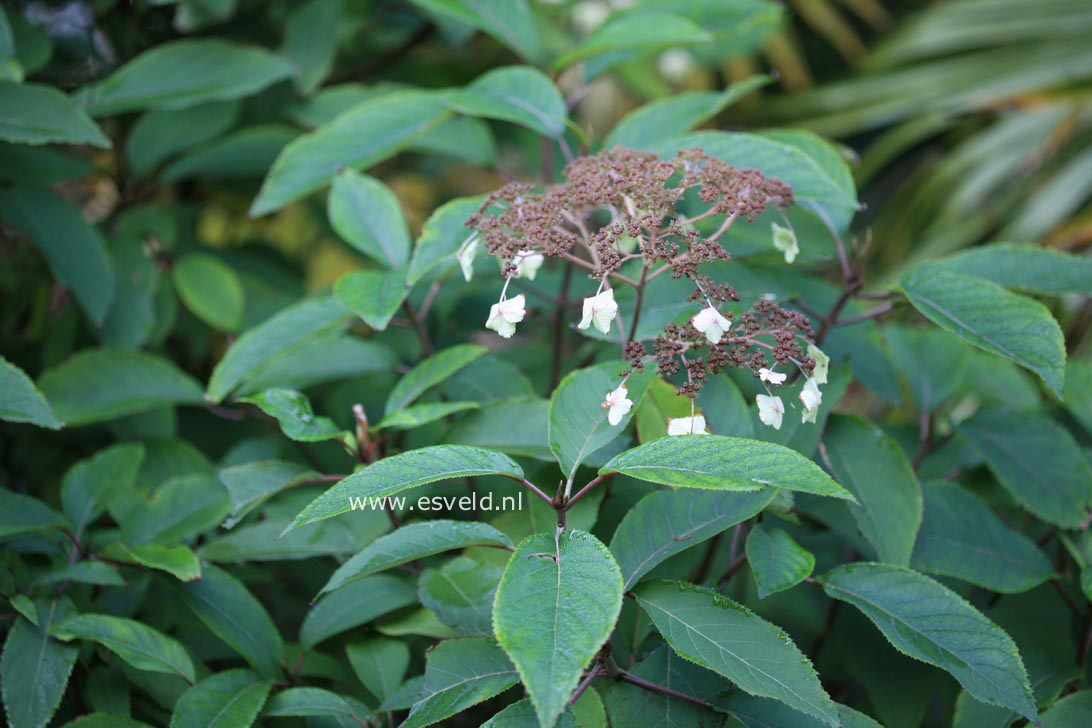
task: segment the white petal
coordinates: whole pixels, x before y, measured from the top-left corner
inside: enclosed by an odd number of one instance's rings
[[[759,410],[759,418],[762,423],[775,429],[779,430],[782,424],[784,411],[784,405],[780,397],[764,395],[759,394],[756,399]]]
[[[704,416],[698,415],[693,417],[669,418],[668,423],[668,436],[678,436],[696,434],[703,434],[707,433],[707,428]]]
[[[812,412],[818,409],[822,401],[822,396],[815,378],[810,376],[799,394],[799,398],[805,409],[806,413]]]
[[[813,343],[809,343],[807,349],[807,353],[815,362],[815,366],[812,375],[815,380],[820,384],[824,384],[828,383],[829,357],[823,352]]]
[[[779,373],[767,368],[760,368],[759,373],[760,380],[776,385],[784,384],[787,378],[787,373]]]
[[[780,226],[776,223],[772,223],[773,244],[776,249],[784,253],[785,262],[792,264],[800,251],[798,245],[795,233],[793,229]]]
[[[578,329],[588,329],[593,323],[599,331],[605,334],[609,333],[611,325],[618,314],[618,306],[614,299],[614,291],[609,288],[594,296],[585,298],[583,304],[583,317],[578,325]]]
[[[473,263],[479,244],[479,239],[475,236],[468,242],[456,256],[458,260],[466,282],[470,282],[473,275]]]
[[[715,307],[709,306],[701,311],[692,318],[691,322],[695,329],[704,334],[709,342],[716,344],[723,338],[723,334],[729,330],[731,322],[717,311]]]
[[[498,303],[500,314],[507,322],[514,324],[523,320],[526,314],[525,305],[525,297],[522,293],[510,299]]]
[[[543,255],[534,251],[528,250],[521,251],[515,256],[515,260],[517,269],[517,276],[530,280],[534,280],[540,267],[543,265],[544,259]]]

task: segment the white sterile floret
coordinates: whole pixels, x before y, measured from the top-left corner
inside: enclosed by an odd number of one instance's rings
[[[608,421],[611,426],[617,426],[623,418],[633,408],[633,403],[628,397],[628,390],[624,384],[622,384],[607,394],[602,406],[608,409]]]
[[[530,280],[534,280],[544,261],[544,255],[531,250],[525,250],[517,253],[513,261],[516,266],[516,276]]]
[[[810,376],[798,396],[804,407],[802,421],[806,423],[815,423],[819,407],[822,401],[822,396],[815,378]]]
[[[767,368],[759,368],[759,377],[761,381],[767,382],[776,385],[782,384],[787,380],[787,373],[779,373]]]
[[[807,349],[807,353],[815,362],[812,377],[820,384],[824,384],[828,383],[828,371],[830,358],[813,343],[809,343]]]
[[[759,418],[762,423],[775,429],[779,430],[782,424],[785,407],[780,397],[758,394],[756,399],[759,410]]]
[[[716,308],[709,306],[701,311],[692,318],[691,322],[695,329],[704,334],[709,342],[715,344],[719,343],[731,326],[731,322],[720,313]]]
[[[473,264],[479,245],[479,240],[476,235],[463,245],[456,255],[466,282],[470,282],[473,275]]]
[[[772,226],[773,240],[773,244],[776,249],[784,253],[784,260],[789,264],[793,263],[800,251],[794,230],[791,228],[781,226],[774,222]]]
[[[578,325],[579,329],[585,330],[594,324],[595,328],[605,334],[610,332],[611,326],[618,313],[618,306],[614,299],[614,293],[612,289],[608,288],[594,296],[585,298],[583,302],[583,316]]]
[[[696,434],[707,434],[707,427],[705,418],[701,415],[697,415],[692,417],[668,418],[668,436],[676,436]]]
[[[525,306],[525,296],[521,294],[512,298],[502,300],[492,305],[486,324],[486,328],[494,330],[503,338],[510,338],[516,330],[516,324],[523,320],[526,313]]]

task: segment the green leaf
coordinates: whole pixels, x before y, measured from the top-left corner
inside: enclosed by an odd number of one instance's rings
[[[175,640],[154,629],[134,620],[102,614],[82,614],[66,620],[59,628],[62,639],[81,639],[97,642],[137,669],[180,676],[192,684],[195,679],[194,665],[184,646]]]
[[[668,419],[690,416],[693,409],[696,414],[702,414],[701,409],[695,406],[695,402],[688,397],[676,394],[677,386],[663,379],[656,379],[648,387],[635,416],[639,441],[642,443],[668,436]]]
[[[507,0],[501,4],[487,0],[412,0],[413,4],[422,9],[436,14],[443,18],[465,24],[484,32],[501,42],[530,62],[540,61],[543,55],[537,26],[527,0]]]
[[[346,646],[346,655],[355,674],[368,691],[382,701],[393,695],[403,680],[409,664],[410,656],[409,648],[403,641],[384,638],[373,638]]]
[[[862,611],[900,652],[947,671],[975,698],[986,703],[1012,709],[1033,721],[1037,720],[1037,713],[1026,673],[1016,645],[1008,635],[957,594],[929,578],[905,568],[879,564],[859,563],[839,566],[821,578],[823,588],[830,597],[852,604]]]
[[[208,397],[218,403],[243,383],[256,377],[305,346],[310,340],[341,328],[351,314],[330,296],[323,296],[302,301],[279,312],[264,322],[242,334],[228,350],[214,369],[208,385]]]
[[[636,149],[650,149],[664,139],[683,134],[711,119],[743,97],[773,81],[772,76],[758,75],[729,86],[722,92],[701,91],[680,93],[651,101],[625,116],[611,131],[603,142],[603,149],[620,146]]]
[[[280,53],[294,63],[296,67],[294,82],[297,89],[303,95],[310,95],[330,73],[338,48],[337,38],[344,22],[341,0],[311,0],[291,10],[284,23],[285,38]]]
[[[240,396],[259,393],[267,389],[279,387],[301,390],[323,383],[351,378],[374,372],[388,371],[395,368],[398,362],[393,352],[385,346],[374,341],[368,341],[334,331],[311,336],[284,354],[272,359],[253,376],[247,379],[236,391]]]
[[[517,365],[494,354],[489,354],[475,361],[474,366],[464,368],[442,383],[441,391],[444,396],[453,400],[475,401],[483,404],[496,403],[503,400],[531,398],[534,394],[534,389],[530,380]],[[546,416],[541,419],[545,433]]]
[[[456,413],[480,408],[478,402],[440,402],[418,404],[386,415],[375,428],[376,430],[387,429],[413,429],[436,421]]]
[[[318,417],[313,413],[310,401],[305,395],[295,390],[283,389],[270,389],[260,394],[242,398],[238,401],[253,404],[264,412],[277,420],[283,433],[292,440],[304,442],[316,442],[340,438],[345,434],[334,421],[326,417]]]
[[[248,96],[292,75],[295,71],[290,63],[266,50],[255,47],[231,44],[220,40],[204,39],[200,40],[179,40],[159,45],[141,54],[105,79],[80,90],[77,98],[93,116],[105,116],[143,109],[182,109],[214,101],[224,101]]]
[[[1061,396],[1064,384],[1065,360],[1064,342],[1060,328],[1045,306],[1029,298],[1009,292],[995,283],[979,278],[947,272],[914,269],[901,279],[899,287],[910,302],[920,313],[942,328],[983,350],[1009,359],[1037,374],[1056,395]]]
[[[754,575],[758,588],[759,599],[763,599],[774,593],[788,589],[798,584],[813,573],[816,559],[813,554],[799,545],[789,534],[782,530],[765,528],[757,523],[748,535],[745,548],[747,561]]]
[[[358,315],[368,326],[379,331],[385,330],[391,319],[406,299],[409,291],[406,285],[405,269],[391,271],[365,270],[351,272],[340,277],[335,283],[334,292],[335,298],[344,306]]]
[[[1081,423],[1087,432],[1092,434],[1092,361],[1073,359],[1068,364],[1064,397],[1065,407],[1074,418]]]
[[[477,411],[459,420],[448,432],[445,439],[448,443],[485,447],[511,455],[531,457],[541,460],[552,461],[553,457],[548,441],[548,423],[549,401],[535,398],[520,398],[489,403]]]
[[[678,654],[730,679],[741,689],[751,694],[776,699],[831,726],[840,726],[835,705],[824,690],[810,661],[781,629],[757,616],[745,607],[713,591],[680,582],[654,582],[639,587],[635,592],[638,601],[668,643]]]
[[[759,514],[773,499],[777,490],[766,489],[751,493],[723,492],[663,491],[648,494],[628,511],[614,533],[610,548],[620,567],[624,580],[624,589],[628,590],[655,567],[674,555],[697,545],[737,524]]]
[[[823,438],[830,467],[836,479],[853,494],[858,502],[848,506],[864,536],[875,549],[881,561],[902,566],[909,565],[923,512],[921,489],[913,470],[900,446],[876,426],[862,419],[844,415],[835,415],[830,418]]]
[[[12,728],[41,728],[49,723],[63,696],[79,650],[52,639],[48,634],[52,626],[52,620],[40,628],[17,616],[8,633],[0,660],[0,680],[7,723]]]
[[[473,230],[465,225],[468,218],[479,209],[485,196],[474,196],[454,199],[437,208],[425,222],[413,252],[407,276],[407,282],[411,285],[416,283],[438,266],[444,265],[444,271],[453,268],[456,264],[455,255],[461,246],[474,234]]]
[[[86,221],[80,210],[48,189],[28,186],[13,186],[0,189],[0,210],[5,222],[26,234],[45,257],[54,276],[60,284],[71,290],[76,300],[95,324],[102,325],[109,308],[114,288],[114,274],[103,240],[95,228]]]
[[[215,102],[179,110],[151,111],[141,116],[130,129],[126,138],[125,150],[131,171],[136,175],[143,176],[151,173],[161,164],[177,154],[211,141],[228,131],[236,121],[240,105],[236,102]]]
[[[209,629],[242,656],[261,675],[271,678],[281,676],[284,650],[279,632],[263,606],[240,581],[226,571],[209,564],[203,564],[201,580],[175,585],[180,598]]]
[[[119,495],[133,488],[137,474],[144,460],[146,450],[140,443],[116,445],[101,451],[92,457],[77,463],[68,470],[64,477],[61,488],[61,500],[63,512],[73,526],[73,532],[77,540],[82,540],[85,529],[105,511],[112,500]]]
[[[40,389],[53,406],[56,413],[70,426],[84,425],[153,410],[166,406],[180,404],[200,405],[203,401],[201,387],[194,379],[166,359],[144,352],[109,349],[84,349],[58,365],[46,371],[39,379]]]
[[[619,372],[627,368],[625,363],[610,362],[571,372],[561,382],[551,397],[549,411],[549,447],[557,459],[565,476],[571,478],[578,466],[588,457],[626,431],[633,412],[626,414],[616,427],[608,423],[608,410],[602,406],[606,395],[622,383]],[[655,373],[650,370],[643,373],[632,373],[627,380],[628,397],[638,408],[647,388],[655,378]]]
[[[30,496],[18,494],[4,487],[0,492],[0,537],[8,536],[67,526],[64,518],[40,501]]]
[[[989,245],[977,246],[948,257],[921,265],[928,270],[939,270],[986,279],[1004,287],[1043,295],[1059,295],[1069,293],[1092,294],[1092,258],[1065,253],[1058,250],[1037,245],[1012,243],[995,243]]]
[[[362,169],[373,165],[401,151],[448,116],[441,103],[441,97],[430,92],[403,91],[364,101],[313,132],[303,135],[288,145],[277,158],[250,210],[250,215],[255,217],[272,212],[323,187],[332,180],[340,169]]]
[[[3,79],[0,83],[0,140],[21,144],[86,144],[101,148],[110,148],[110,141],[96,124],[67,96],[51,86],[19,83]]]
[[[718,490],[751,491],[771,487],[810,493],[853,501],[855,497],[832,480],[815,464],[798,453],[780,445],[733,437],[696,434],[655,440],[619,454],[600,469],[600,475],[616,472],[647,481],[677,487],[700,488]]]
[[[958,432],[978,450],[997,479],[1020,505],[1047,522],[1066,528],[1079,528],[1092,507],[1092,468],[1074,439],[1066,430],[1044,414],[995,409],[981,412],[959,425]]]
[[[82,716],[64,724],[61,728],[151,728],[149,724],[130,718],[103,712],[96,712]]]
[[[346,557],[359,551],[363,545],[389,528],[389,519],[383,511],[371,511],[360,515],[351,522],[334,520],[302,528],[281,536],[288,521],[280,517],[259,521],[255,520],[230,532],[208,540],[200,548],[201,557],[214,562],[237,563],[261,561],[281,561],[313,558],[323,556]],[[280,509],[290,507],[290,502],[276,504],[273,508]]]
[[[475,546],[492,546],[511,547],[511,541],[502,533],[488,524],[477,522],[464,522],[449,520],[432,520],[407,525],[379,538],[339,567],[319,593],[331,591],[347,583],[415,560],[447,551]]]
[[[0,418],[7,421],[21,423],[25,422],[49,429],[60,429],[63,424],[53,412],[49,404],[30,378],[20,369],[0,356]]]
[[[109,544],[101,549],[99,553],[105,558],[125,563],[131,563],[168,573],[182,581],[191,581],[201,578],[202,574],[201,564],[196,553],[186,546],[164,546],[156,544],[145,544],[137,546],[130,546],[118,541]]]
[[[141,502],[140,506],[123,521],[121,531],[127,546],[139,546],[150,543],[169,545],[182,539],[203,533],[219,524],[231,507],[224,486],[211,476],[202,474],[192,474],[177,477],[160,486],[149,501]]]
[[[325,640],[397,609],[418,602],[414,588],[402,580],[388,575],[379,574],[354,581],[320,598],[307,614],[300,628],[300,643],[303,648],[309,650]]]
[[[716,701],[717,708],[726,711],[744,728],[818,728],[824,724],[779,702],[735,692],[731,694],[725,699]],[[868,716],[840,704],[835,704],[842,728],[883,728],[879,723]]]
[[[907,382],[914,401],[922,411],[931,412],[955,395],[963,393],[965,377],[972,353],[978,354],[959,339],[944,331],[930,327],[917,329],[891,326],[884,328],[884,334],[894,362]]]
[[[99,340],[105,346],[113,348],[138,349],[147,344],[157,327],[156,294],[166,297],[166,292],[159,294],[161,273],[142,240],[135,235],[121,234],[107,242],[115,277],[115,286],[111,302],[99,333]]]
[[[260,677],[249,670],[237,669],[218,673],[205,678],[181,695],[172,714],[169,728],[246,728],[253,724],[264,704],[272,686],[272,681]]]
[[[125,586],[125,581],[114,566],[101,561],[79,561],[47,572],[34,579],[34,586],[63,583],[70,581],[76,583],[106,586]]]
[[[478,78],[463,90],[455,93],[447,99],[447,106],[457,112],[471,116],[502,120],[518,124],[547,137],[558,138],[565,132],[568,113],[564,100],[554,83],[540,71],[524,66],[512,66],[492,70]]]
[[[189,153],[167,166],[160,175],[160,182],[167,183],[196,178],[217,179],[240,179],[251,180],[264,175],[284,148],[300,134],[295,128],[280,124],[268,124],[243,128]]]
[[[443,641],[428,653],[424,681],[408,717],[399,728],[421,728],[438,722],[504,691],[517,682],[518,676],[510,661],[491,639],[458,639]]]
[[[370,258],[392,269],[400,268],[408,261],[411,245],[408,228],[399,201],[387,186],[375,178],[346,169],[335,176],[330,190],[327,209],[330,223],[337,234],[347,243]]]
[[[419,363],[399,380],[389,393],[385,408],[385,414],[392,414],[406,407],[429,389],[435,386],[487,353],[488,349],[481,345],[463,344],[444,349]]]
[[[560,56],[554,63],[554,69],[562,69],[578,61],[601,54],[634,51],[643,55],[670,48],[705,44],[713,42],[713,36],[691,20],[683,16],[649,11],[642,8],[640,11],[618,14],[591,32],[579,45]]]
[[[224,525],[230,529],[254,509],[273,496],[283,491],[312,480],[319,475],[309,468],[294,463],[282,461],[259,461],[223,469],[219,473],[219,478],[227,489],[231,500],[231,518]]]
[[[592,535],[571,529],[558,534],[538,534],[529,537],[518,545],[509,562],[497,592],[493,615],[494,631],[498,640],[515,665],[532,700],[541,725],[552,725],[562,712],[584,669],[613,630],[621,608],[623,590],[621,573],[609,550]]]
[[[509,705],[482,724],[480,728],[539,728],[540,724],[536,715],[534,706],[530,699],[525,698]],[[560,718],[553,728],[576,728],[580,725],[573,714],[573,708],[570,706],[565,709]]]
[[[287,530],[335,516],[358,507],[370,507],[369,499],[381,499],[405,490],[441,480],[493,474],[522,478],[523,472],[519,465],[506,456],[492,451],[466,446],[441,445],[410,451],[381,460],[345,478],[307,506],[295,519]]]
[[[462,635],[471,636],[492,636],[492,612],[495,595],[503,573],[502,568],[490,562],[477,561],[469,557],[463,556],[451,559],[438,568],[430,568],[423,571],[418,580],[418,598],[423,606],[436,615],[440,622]]]
[[[224,331],[236,331],[242,323],[245,307],[245,296],[242,284],[234,270],[216,257],[205,254],[189,254],[178,260],[171,269],[175,287],[184,304],[200,319],[214,328]]]
[[[1043,715],[1042,724],[1043,728],[1067,728],[1087,724],[1092,718],[1092,690],[1085,689],[1068,695],[1054,703]]]
[[[1005,525],[997,515],[973,492],[951,483],[937,483],[924,488],[925,516],[914,549],[912,563],[914,568],[934,574],[957,578],[999,593],[1017,593],[1029,590],[1052,577],[1053,569],[1047,557],[1031,539]]]
[[[606,696],[606,706],[612,726],[655,725],[664,728],[692,728],[703,725],[713,718],[707,710],[680,699],[674,698],[618,680],[613,684]],[[639,663],[626,669],[632,674],[651,683],[703,700],[712,700],[728,687],[723,678],[690,661],[682,658],[665,645],[660,645]]]
[[[271,697],[268,701],[262,715],[264,717],[308,717],[327,719],[322,725],[330,725],[339,728],[359,728],[373,712],[368,706],[350,697],[339,695],[323,688],[299,687],[285,690]]]

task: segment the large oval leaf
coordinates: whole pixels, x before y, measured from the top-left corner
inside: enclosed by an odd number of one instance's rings
[[[380,574],[356,581],[322,597],[308,612],[300,628],[300,646],[309,650],[328,638],[365,623],[394,610],[417,602],[417,595],[412,586],[405,581],[393,576]]]
[[[245,728],[253,723],[263,706],[273,682],[260,677],[251,671],[239,669],[218,673],[203,679],[180,696],[171,717],[170,728]]]
[[[638,601],[671,647],[682,656],[732,680],[739,687],[750,694],[777,699],[832,726],[840,725],[835,705],[823,688],[812,664],[781,629],[757,616],[745,607],[713,591],[682,582],[654,582],[638,588],[635,592]]]
[[[178,675],[193,683],[195,678],[195,669],[191,658],[182,644],[158,631],[132,619],[99,614],[82,614],[66,620],[59,628],[59,635],[68,639],[76,638],[93,641],[101,644],[134,667],[143,670]]]
[[[677,437],[668,437],[653,441],[619,454],[599,470],[600,474],[620,473],[643,480],[677,487],[700,488],[718,490],[753,491],[769,486],[855,501],[854,496],[835,482],[814,463],[793,450],[777,444],[717,435],[690,435]]]
[[[558,138],[565,132],[568,112],[560,92],[548,76],[535,69],[522,66],[513,66],[490,71],[477,79],[463,90],[451,96],[447,102],[448,107],[463,114],[507,121],[518,124],[547,137]]]
[[[392,414],[404,408],[433,386],[439,384],[488,352],[487,348],[479,345],[463,344],[445,349],[423,360],[401,378],[389,392],[385,408],[385,414]]]
[[[18,83],[5,80],[0,82],[0,140],[22,144],[86,144],[103,148],[110,148],[110,142],[97,125],[69,97],[50,86]]]
[[[607,548],[592,535],[579,531],[567,530],[558,535],[536,534],[520,543],[509,562],[497,592],[493,615],[494,631],[501,645],[515,664],[533,702],[541,725],[551,726],[564,709],[585,668],[612,631],[621,608],[623,590],[620,570]]]
[[[428,653],[423,684],[412,705],[410,714],[400,728],[421,728],[441,721],[484,700],[499,694],[517,682],[518,676],[510,661],[491,639],[478,639],[445,640]]]
[[[65,645],[49,636],[52,621],[39,627],[17,615],[5,641],[0,663],[0,681],[6,717],[11,728],[39,728],[47,724],[60,703],[79,652],[74,646]]]
[[[172,269],[172,278],[181,299],[193,314],[212,327],[225,331],[235,331],[241,326],[245,309],[245,296],[242,284],[233,268],[217,258],[206,254],[189,254],[176,261]]]
[[[399,201],[388,187],[377,179],[346,169],[335,177],[330,190],[327,210],[331,226],[344,241],[372,259],[392,269],[400,267],[408,260],[410,249],[409,231]]]
[[[900,652],[945,670],[958,680],[969,693],[980,701],[1012,709],[1033,721],[1037,721],[1037,712],[1025,669],[1015,643],[1002,629],[985,617],[960,596],[930,578],[905,568],[879,564],[857,563],[838,567],[822,577],[823,588],[829,596],[854,605],[868,617]]]
[[[49,404],[30,378],[20,369],[0,356],[0,419],[11,422],[26,422],[50,429],[60,429],[62,423],[53,412]]]

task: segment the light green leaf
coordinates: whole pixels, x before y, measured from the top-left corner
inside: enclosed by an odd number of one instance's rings
[[[368,706],[348,696],[342,696],[325,689],[306,687],[288,688],[269,699],[262,714],[263,717],[302,717],[326,719],[328,724],[337,728],[359,728],[373,713]]]
[[[522,478],[523,470],[508,457],[497,452],[466,446],[441,445],[410,451],[381,460],[345,478],[307,506],[286,530],[348,512],[354,508],[353,501],[360,507],[370,507],[369,499],[380,499],[414,487],[441,480],[493,474]]]
[[[190,152],[167,166],[160,175],[160,183],[170,183],[185,179],[205,178],[210,180],[221,179],[236,179],[253,180],[264,175],[282,150],[300,134],[297,129],[281,124],[267,124],[243,128],[211,143]]]
[[[78,540],[82,540],[85,529],[105,511],[111,501],[120,494],[132,489],[138,472],[144,460],[145,450],[140,443],[115,445],[73,465],[64,476],[61,488],[61,501],[63,511],[74,528],[73,532]]]
[[[759,51],[765,41],[780,24],[785,8],[779,4],[768,0],[643,0],[640,5],[643,10],[676,14],[689,18],[704,30],[713,34],[715,41],[711,46],[692,47],[691,52],[701,60],[713,65],[732,58]]]
[[[20,423],[24,422],[50,429],[59,429],[63,424],[53,412],[49,404],[30,378],[20,369],[0,356],[0,419]]]
[[[1015,644],[1007,634],[954,592],[927,577],[905,568],[879,564],[859,563],[839,566],[820,579],[828,596],[856,606],[874,623],[898,651],[947,671],[974,697],[983,702],[1012,709],[1034,721],[1038,718],[1026,672]]]
[[[677,487],[700,488],[719,490],[751,491],[771,487],[810,493],[854,501],[854,496],[836,483],[815,464],[798,453],[780,445],[733,437],[696,434],[655,440],[619,454],[598,471],[602,474],[617,472],[643,480]]]
[[[300,628],[300,645],[309,650],[325,640],[397,609],[418,602],[414,588],[401,579],[388,575],[380,574],[353,581],[332,592],[325,595],[309,610]]]
[[[231,500],[231,518],[224,525],[229,528],[233,526],[259,505],[280,492],[310,481],[319,475],[311,469],[298,464],[284,461],[259,461],[236,466],[220,470],[219,477],[227,489]]]
[[[660,491],[647,495],[628,511],[616,530],[609,546],[620,567],[624,580],[624,589],[628,590],[656,566],[674,555],[697,545],[762,511],[774,498],[777,490],[766,489],[752,493],[724,492]]]
[[[393,695],[403,680],[410,661],[410,650],[404,641],[379,637],[351,644],[346,647],[346,655],[355,674],[368,691],[382,701]]]
[[[448,432],[445,438],[448,443],[484,447],[511,455],[531,457],[541,460],[552,461],[553,457],[548,441],[548,421],[549,401],[535,398],[519,398],[488,403],[477,411],[459,420]]]
[[[291,143],[281,152],[266,178],[250,212],[251,216],[264,215],[323,187],[333,179],[339,169],[362,169],[373,165],[399,152],[448,116],[441,103],[441,97],[430,92],[403,91],[364,101],[313,132],[303,135]]]
[[[109,349],[84,349],[46,372],[39,378],[39,386],[60,418],[70,426],[90,424],[177,404],[200,405],[203,401],[200,385],[192,378],[166,359],[144,352]]]
[[[316,442],[340,438],[345,434],[331,418],[317,416],[313,413],[310,401],[307,397],[298,391],[286,389],[270,389],[260,394],[242,398],[238,401],[253,404],[264,412],[277,420],[283,433],[292,440],[304,442]]]
[[[272,686],[272,681],[260,677],[249,670],[237,669],[218,673],[205,678],[181,695],[171,716],[170,728],[246,728],[253,724],[264,704]]]
[[[423,684],[407,718],[400,728],[422,728],[438,722],[504,691],[517,682],[518,676],[510,661],[491,639],[459,639],[444,641],[428,653]]]
[[[1066,528],[1078,528],[1092,509],[1092,468],[1072,436],[1066,430],[1044,414],[995,409],[982,412],[960,424],[958,430],[980,453],[997,479],[1020,505],[1047,522]]]
[[[98,325],[102,324],[109,308],[114,288],[114,273],[103,241],[97,230],[85,220],[80,210],[48,189],[28,186],[12,186],[0,189],[0,212],[5,222],[26,234],[45,257],[54,276],[60,284],[72,290],[74,296],[91,320]]]
[[[57,584],[70,581],[76,583],[106,586],[125,586],[125,581],[119,573],[116,567],[101,561],[90,561],[80,561],[51,570],[35,578],[33,583],[35,587],[52,584]]]
[[[82,614],[69,619],[59,626],[59,635],[66,640],[81,639],[100,643],[135,668],[180,676],[192,684],[195,679],[194,664],[183,645],[162,633],[135,620],[101,614]]]
[[[449,560],[440,567],[424,569],[418,580],[418,597],[422,605],[434,614],[441,622],[459,634],[469,636],[492,636],[492,611],[496,592],[503,573],[502,567],[490,562],[480,562],[464,555]]]
[[[937,483],[924,488],[925,516],[914,549],[912,563],[914,568],[934,574],[957,578],[999,593],[1017,593],[1029,590],[1052,577],[1053,569],[1047,557],[1031,539],[1005,525],[997,515],[974,493],[953,483]]]
[[[406,285],[405,269],[391,271],[363,270],[352,272],[341,276],[336,282],[334,288],[335,298],[344,306],[358,315],[368,326],[379,331],[385,330],[391,319],[406,299],[409,291]]]
[[[653,100],[627,115],[614,127],[603,142],[603,149],[620,146],[636,149],[649,149],[664,139],[683,134],[711,119],[741,98],[773,81],[770,76],[759,75],[731,85],[721,92],[702,91],[686,92]]]
[[[466,227],[465,222],[473,213],[477,212],[484,200],[484,196],[474,196],[454,199],[437,208],[425,222],[413,252],[406,281],[412,286],[432,270],[442,265],[444,270],[452,268],[456,265],[455,254],[459,249],[474,232],[471,228]]]
[[[584,669],[613,630],[621,608],[623,590],[621,572],[609,550],[592,535],[571,529],[558,534],[536,534],[519,543],[509,562],[497,592],[493,615],[494,631],[501,645],[513,661],[532,700],[541,725],[552,725],[562,712]]]
[[[705,44],[713,42],[713,36],[691,20],[683,16],[649,11],[643,8],[639,11],[616,15],[591,32],[579,45],[560,56],[554,63],[554,69],[562,69],[578,61],[601,54],[633,51],[643,55],[670,48]]]
[[[149,501],[141,503],[122,523],[122,536],[127,546],[139,546],[150,543],[169,545],[182,539],[203,533],[219,524],[227,514],[230,504],[225,488],[212,476],[201,474],[192,474],[177,477],[160,486]]]
[[[263,606],[240,581],[226,571],[209,564],[203,564],[201,580],[175,585],[180,598],[209,629],[242,656],[261,675],[272,678],[281,675],[284,650],[279,632]]]
[[[830,418],[824,436],[827,455],[834,477],[855,496],[857,503],[848,506],[864,536],[875,549],[881,561],[902,566],[909,565],[923,510],[921,490],[913,469],[899,445],[876,426],[862,419],[844,415],[835,415]]]
[[[224,101],[249,96],[276,82],[292,76],[295,71],[289,62],[261,48],[231,44],[220,40],[203,39],[199,40],[179,40],[159,45],[141,54],[105,79],[80,90],[77,98],[93,116],[105,116],[143,109],[181,109],[213,101]]]
[[[480,119],[462,116],[455,116],[445,120],[416,140],[410,147],[413,151],[426,153],[446,155],[479,167],[493,167],[496,163],[496,143],[493,132],[488,123]]]
[[[189,254],[176,261],[171,271],[174,285],[184,304],[200,319],[214,328],[224,331],[236,331],[242,323],[245,307],[245,296],[242,284],[234,270],[218,258],[205,254]]]
[[[73,646],[65,645],[50,637],[51,620],[40,628],[17,616],[8,633],[0,660],[0,680],[7,723],[12,728],[41,728],[49,723],[63,696],[79,651]]]
[[[294,81],[297,90],[305,96],[310,95],[330,73],[338,47],[337,39],[344,21],[341,0],[311,0],[294,8],[284,22],[285,38],[280,53],[294,63],[296,70]]]
[[[442,18],[471,26],[490,35],[530,62],[540,61],[543,55],[537,26],[527,0],[509,0],[499,3],[488,0],[412,0],[413,4],[424,10],[434,13]]]
[[[387,186],[375,178],[346,169],[335,175],[330,191],[327,208],[330,224],[344,241],[362,253],[391,269],[399,268],[408,261],[411,245],[408,228],[399,201]]]
[[[609,362],[572,372],[563,379],[551,397],[549,411],[549,445],[561,467],[563,475],[571,478],[578,466],[588,457],[626,431],[633,412],[627,413],[615,427],[608,423],[608,409],[602,406],[606,395],[622,383],[619,372],[628,368],[626,364],[619,362]],[[626,381],[628,397],[634,404],[634,410],[639,406],[646,390],[655,377],[655,372],[650,369],[644,372],[631,374]]]
[[[813,554],[802,547],[787,533],[780,529],[764,527],[757,523],[748,535],[745,548],[748,563],[754,575],[758,588],[759,599],[763,599],[771,594],[788,589],[801,582],[813,572],[815,564],[815,558]]]
[[[901,279],[899,287],[910,302],[920,313],[942,328],[983,350],[1009,359],[1037,374],[1058,397],[1062,394],[1065,372],[1065,346],[1060,328],[1045,306],[1029,298],[1009,292],[993,282],[970,276],[946,272],[914,269]]]
[[[463,90],[455,93],[447,99],[447,106],[457,112],[471,116],[502,120],[518,124],[547,137],[558,138],[565,132],[568,113],[564,100],[551,79],[539,71],[525,66],[512,66],[492,70],[478,78]]]
[[[393,414],[410,404],[429,389],[443,381],[487,353],[486,347],[472,344],[463,344],[444,349],[419,363],[399,380],[389,393],[385,408],[385,414]]]
[[[147,568],[154,569],[168,573],[182,581],[191,581],[201,578],[202,574],[201,564],[196,553],[186,546],[164,546],[157,544],[145,544],[137,546],[129,546],[119,541],[105,545],[99,552],[103,557],[120,562],[138,564]]]
[[[925,269],[946,271],[985,279],[1007,288],[1047,295],[1059,295],[1069,293],[1092,294],[1092,257],[1069,254],[1058,250],[1037,245],[1013,243],[996,243],[988,245],[977,246],[936,261],[931,261],[921,266]]]
[[[449,520],[432,520],[406,525],[378,539],[340,566],[319,593],[331,591],[349,582],[422,558],[447,551],[475,546],[492,546],[511,547],[511,541],[505,535],[488,524],[477,522],[464,522]]]
[[[654,582],[638,587],[635,593],[638,601],[668,643],[678,654],[728,678],[745,692],[778,700],[831,726],[840,726],[835,705],[824,690],[810,661],[781,629],[757,616],[745,607],[713,591],[680,582]]]
[[[102,148],[110,148],[110,141],[96,124],[67,96],[51,86],[19,83],[4,79],[0,84],[0,140],[21,144],[86,144]]]
[[[239,102],[216,102],[178,110],[151,111],[141,116],[130,129],[126,137],[125,150],[131,171],[141,176],[150,174],[161,164],[176,154],[213,140],[228,131],[235,122],[239,112]]]
[[[431,423],[456,413],[480,408],[480,404],[476,402],[439,402],[418,404],[389,414],[382,419],[375,429],[411,429]]]
[[[258,376],[281,360],[290,356],[313,339],[341,328],[350,316],[350,312],[328,295],[302,301],[276,314],[257,326],[246,331],[229,349],[214,369],[208,385],[208,396],[218,403],[243,383]]]

